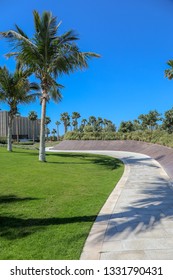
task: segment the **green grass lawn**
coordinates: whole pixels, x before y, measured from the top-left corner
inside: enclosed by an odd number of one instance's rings
[[[124,168],[122,163],[118,160],[110,157],[95,155],[64,153],[54,154],[48,153],[46,163],[42,163],[38,161],[38,151],[34,151],[14,149],[14,152],[8,153],[5,148],[0,147],[0,152],[0,252],[0,260],[13,259],[39,259],[43,260],[52,259],[56,260],[61,259],[79,259],[84,243],[97,214],[122,174]]]

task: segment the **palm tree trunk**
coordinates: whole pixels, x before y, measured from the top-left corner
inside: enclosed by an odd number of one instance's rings
[[[45,148],[45,124],[46,108],[46,98],[43,98],[42,101],[42,106],[41,117],[40,134],[40,142],[39,157],[39,161],[45,162],[46,161]]]
[[[7,143],[7,151],[12,152],[12,116],[9,115],[8,120],[8,128]]]
[[[65,135],[67,132],[67,126],[68,125],[64,124],[65,131]]]
[[[59,139],[59,126],[57,124],[57,142]]]
[[[48,132],[48,125],[46,125],[46,141],[48,142],[49,133]]]
[[[35,141],[35,122],[33,120],[32,124],[33,128],[32,126],[33,132],[33,145]]]

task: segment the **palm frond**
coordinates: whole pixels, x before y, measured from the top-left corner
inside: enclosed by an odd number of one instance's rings
[[[62,99],[61,89],[65,87],[64,86],[55,82],[53,83],[52,84],[52,85],[50,89],[50,92],[49,92],[51,96],[54,101],[55,102],[57,103],[61,101]]]
[[[170,65],[170,69],[165,70],[165,77],[166,77],[171,80],[172,78],[173,80],[173,60],[169,60],[167,63],[169,67]]]
[[[24,31],[17,25],[15,25],[16,29],[19,34],[27,39],[28,39],[28,35],[27,37],[26,33],[24,33]]]

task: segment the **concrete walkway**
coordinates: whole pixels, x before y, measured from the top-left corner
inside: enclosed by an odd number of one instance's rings
[[[125,164],[125,171],[121,179],[101,210],[93,226],[87,239],[81,255],[81,260],[115,260],[126,259],[139,260],[143,259],[150,260],[173,260],[173,190],[170,179],[159,163],[148,156],[142,154],[129,152],[107,151],[88,151],[86,152],[108,155],[122,160]]]

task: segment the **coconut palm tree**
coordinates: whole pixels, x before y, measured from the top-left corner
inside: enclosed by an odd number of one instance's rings
[[[12,151],[12,123],[15,116],[18,112],[18,105],[21,104],[27,104],[34,101],[39,94],[37,93],[32,93],[32,91],[39,90],[39,86],[35,83],[30,83],[28,79],[28,77],[30,73],[26,70],[25,70],[19,65],[17,65],[14,73],[10,73],[6,67],[0,68],[0,100],[8,104],[10,109],[8,113],[8,128],[7,145],[7,149],[8,151]]]
[[[34,111],[30,111],[28,115],[29,120],[32,122],[32,129],[33,143],[35,142],[35,122],[38,118],[38,116],[36,112]]]
[[[40,81],[42,92],[41,103],[42,107],[41,120],[40,141],[39,160],[46,161],[45,152],[45,126],[46,106],[51,96],[56,102],[61,99],[60,89],[63,87],[57,83],[56,80],[59,75],[64,73],[68,74],[78,69],[82,69],[88,67],[88,59],[95,57],[100,57],[97,54],[89,52],[81,52],[75,42],[78,38],[75,33],[71,30],[61,35],[58,35],[60,24],[57,24],[57,19],[51,13],[46,11],[41,15],[36,11],[33,12],[34,17],[35,35],[30,40],[23,30],[16,25],[16,30],[10,30],[6,32],[1,32],[0,35],[8,39],[16,50],[15,52],[11,52],[8,56],[14,56],[31,70]]]

